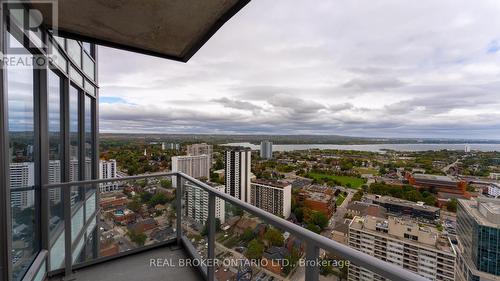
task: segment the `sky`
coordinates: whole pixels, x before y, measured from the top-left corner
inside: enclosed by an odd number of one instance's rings
[[[103,47],[99,48],[100,114],[100,132],[141,133],[267,134],[308,134],[387,137],[500,139],[500,15],[500,1],[440,0],[408,1],[394,0],[364,1],[358,0],[344,1],[253,0],[215,34],[187,64]]]

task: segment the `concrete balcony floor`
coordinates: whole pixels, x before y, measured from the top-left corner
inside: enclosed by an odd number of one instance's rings
[[[117,281],[121,280],[134,281],[157,281],[174,280],[195,281],[203,279],[197,268],[191,267],[184,267],[178,266],[178,260],[189,258],[184,249],[173,246],[168,246],[124,257],[94,265],[75,271],[73,277],[75,281]],[[176,266],[164,266],[160,267],[150,266],[150,259],[162,259],[169,264],[172,263]],[[51,281],[59,281],[63,278],[58,276],[48,279]]]

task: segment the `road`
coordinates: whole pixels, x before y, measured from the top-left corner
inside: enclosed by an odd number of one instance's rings
[[[443,171],[446,175],[447,173],[447,172],[451,167],[456,165],[459,161],[460,160],[456,160],[456,161],[448,165],[442,169],[442,173]]]
[[[352,199],[353,195],[354,195],[355,191],[349,189],[348,191],[347,189],[348,194],[340,206],[337,206],[337,211],[335,212],[330,220],[329,225],[327,228],[330,233],[332,231],[335,226],[336,222],[338,222],[343,221],[345,213],[346,213],[346,208]]]

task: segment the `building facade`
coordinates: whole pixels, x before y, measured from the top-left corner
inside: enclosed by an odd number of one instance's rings
[[[406,269],[414,272],[430,280],[443,281],[454,281],[455,275],[454,270],[456,254],[454,249],[450,241],[447,237],[443,236],[434,228],[427,226],[421,226],[417,223],[412,221],[393,217],[386,219],[366,216],[364,217],[355,217],[349,225],[348,245],[352,248],[361,251],[377,258],[400,266]],[[348,281],[356,281],[387,280],[382,277],[364,268],[352,264],[349,266]]]
[[[98,195],[94,187],[77,186],[69,188],[41,188],[47,184],[97,178],[98,165],[97,152],[97,100],[98,96],[97,73],[97,47],[90,43],[63,38],[41,26],[35,29],[26,27],[26,23],[35,20],[26,7],[18,3],[3,3],[0,30],[2,59],[0,101],[0,188],[0,270],[0,280],[22,280],[36,258],[43,259],[44,265],[40,270],[49,271],[60,269],[66,264],[78,264],[97,257],[98,249],[97,205]],[[72,228],[67,230],[63,219],[64,213],[69,214]]]
[[[291,184],[275,181],[255,180],[251,182],[251,195],[250,204],[275,215],[286,219],[289,218],[291,211]]]
[[[24,162],[20,163],[10,163],[10,188],[13,192],[11,198],[11,203],[12,207],[21,208],[19,209],[33,208],[35,203],[34,192],[32,192],[34,185],[34,176],[35,178],[34,169],[34,162]]]
[[[251,150],[247,148],[236,148],[225,151],[225,192],[238,199],[248,203],[250,202],[250,198],[251,190],[250,192],[251,178]]]
[[[172,172],[182,172],[188,175],[198,179],[209,179],[209,173],[210,169],[209,164],[209,155],[198,155],[196,156],[175,156],[171,158],[172,164]],[[177,186],[176,183],[176,177],[173,177],[172,182],[173,186]]]
[[[464,281],[491,281],[500,279],[500,199],[493,199],[479,198],[475,200],[458,200],[457,219],[458,260],[457,265],[457,280]]]
[[[184,184],[185,191],[184,189],[186,203],[186,207],[185,214],[190,218],[201,224],[206,224],[208,217],[208,206],[209,196],[207,192],[200,188],[188,182]],[[223,199],[216,197],[215,202],[215,217],[220,220],[221,224],[225,223],[225,202]],[[213,187],[219,191],[224,192],[225,187],[221,185],[213,185]]]
[[[500,184],[498,183],[490,183],[488,186],[488,190],[487,192],[489,196],[495,197],[499,197],[500,195]]]
[[[213,167],[212,166],[213,152],[213,146],[206,143],[201,143],[197,144],[192,144],[187,146],[187,155],[194,156],[203,155],[207,155],[209,159],[209,168]]]
[[[264,159],[272,159],[272,147],[273,143],[269,141],[262,141],[260,145],[260,157]]]
[[[98,170],[99,179],[112,179],[117,177],[117,164],[116,160],[112,159],[108,160],[100,160],[99,163],[99,172]],[[107,192],[111,192],[119,189],[119,185],[116,181],[111,183],[100,183],[99,188],[101,193]]]
[[[424,188],[429,190],[433,193],[437,193],[439,192],[455,194],[464,195],[466,194],[466,189],[467,185],[465,181],[460,181],[448,176],[435,175],[419,174],[412,175],[408,175],[407,178],[410,184],[415,186],[420,189],[420,188]]]
[[[181,147],[179,143],[168,143],[163,142],[161,143],[162,147],[162,150],[167,150],[165,149],[172,150],[180,150]]]
[[[314,211],[321,212],[329,218],[332,216],[335,210],[335,202],[334,197],[331,193],[323,192],[317,190],[313,190],[309,188],[305,188],[300,190],[296,197],[299,203],[300,202],[306,207]]]

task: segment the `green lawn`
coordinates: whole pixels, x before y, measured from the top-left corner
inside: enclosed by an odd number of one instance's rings
[[[345,196],[341,193],[337,196],[336,201],[336,205],[339,206],[342,204],[346,197],[347,196]]]
[[[353,169],[357,171],[361,174],[367,174],[378,175],[378,171],[377,170],[373,168],[368,168],[356,167]]]
[[[307,173],[307,177],[321,181],[321,180],[325,179],[332,180],[336,180],[341,183],[341,185],[345,186],[348,184],[350,184],[352,188],[356,188],[355,189],[359,188],[365,183],[363,179],[361,178],[346,176],[330,175],[321,173],[309,172],[311,173]]]

